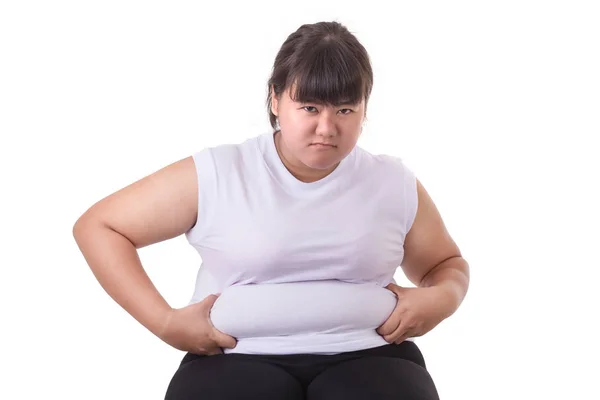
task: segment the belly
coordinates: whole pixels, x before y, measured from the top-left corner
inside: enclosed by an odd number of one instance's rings
[[[396,305],[396,297],[394,293],[375,284],[356,284],[337,281],[314,281],[277,284],[262,284],[235,286],[225,289],[212,307],[210,318],[215,328],[238,339],[262,337],[284,336],[306,334],[339,333],[363,330],[376,329],[390,316]]]

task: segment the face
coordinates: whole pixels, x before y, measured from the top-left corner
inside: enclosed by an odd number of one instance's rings
[[[307,177],[327,174],[336,167],[338,163],[348,155],[356,145],[362,130],[365,112],[364,98],[359,104],[346,104],[338,106],[334,106],[315,103],[304,103],[292,101],[288,88],[279,98],[272,96],[271,112],[279,118],[280,133],[275,138],[283,162],[293,174]]]

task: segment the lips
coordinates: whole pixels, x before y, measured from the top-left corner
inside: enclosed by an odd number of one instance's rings
[[[322,143],[312,143],[314,144],[310,144],[314,146],[325,147],[336,147],[336,146],[332,144]]]

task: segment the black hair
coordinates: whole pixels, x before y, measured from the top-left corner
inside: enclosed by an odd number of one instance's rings
[[[271,126],[277,130],[277,117],[271,112],[272,90],[278,98],[286,89],[291,88],[290,97],[295,101],[306,103],[314,102],[337,106],[343,104],[357,104],[364,98],[366,108],[373,84],[373,72],[368,53],[354,35],[341,23],[333,21],[302,25],[294,33],[290,34],[281,47],[275,59],[271,76],[268,82],[267,107]]]

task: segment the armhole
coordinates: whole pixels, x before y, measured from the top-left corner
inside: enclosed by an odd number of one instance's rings
[[[215,212],[214,208],[217,195],[217,178],[216,169],[212,152],[210,148],[206,148],[193,154],[192,157],[195,165],[197,180],[198,199],[197,210],[197,217],[196,222],[192,228],[187,231],[185,235],[189,243],[193,245],[200,244],[201,240],[206,236]]]
[[[415,173],[406,165],[402,162],[404,170],[404,200],[406,221],[406,225],[405,236],[410,230],[415,220],[418,207],[418,203],[417,180]]]

